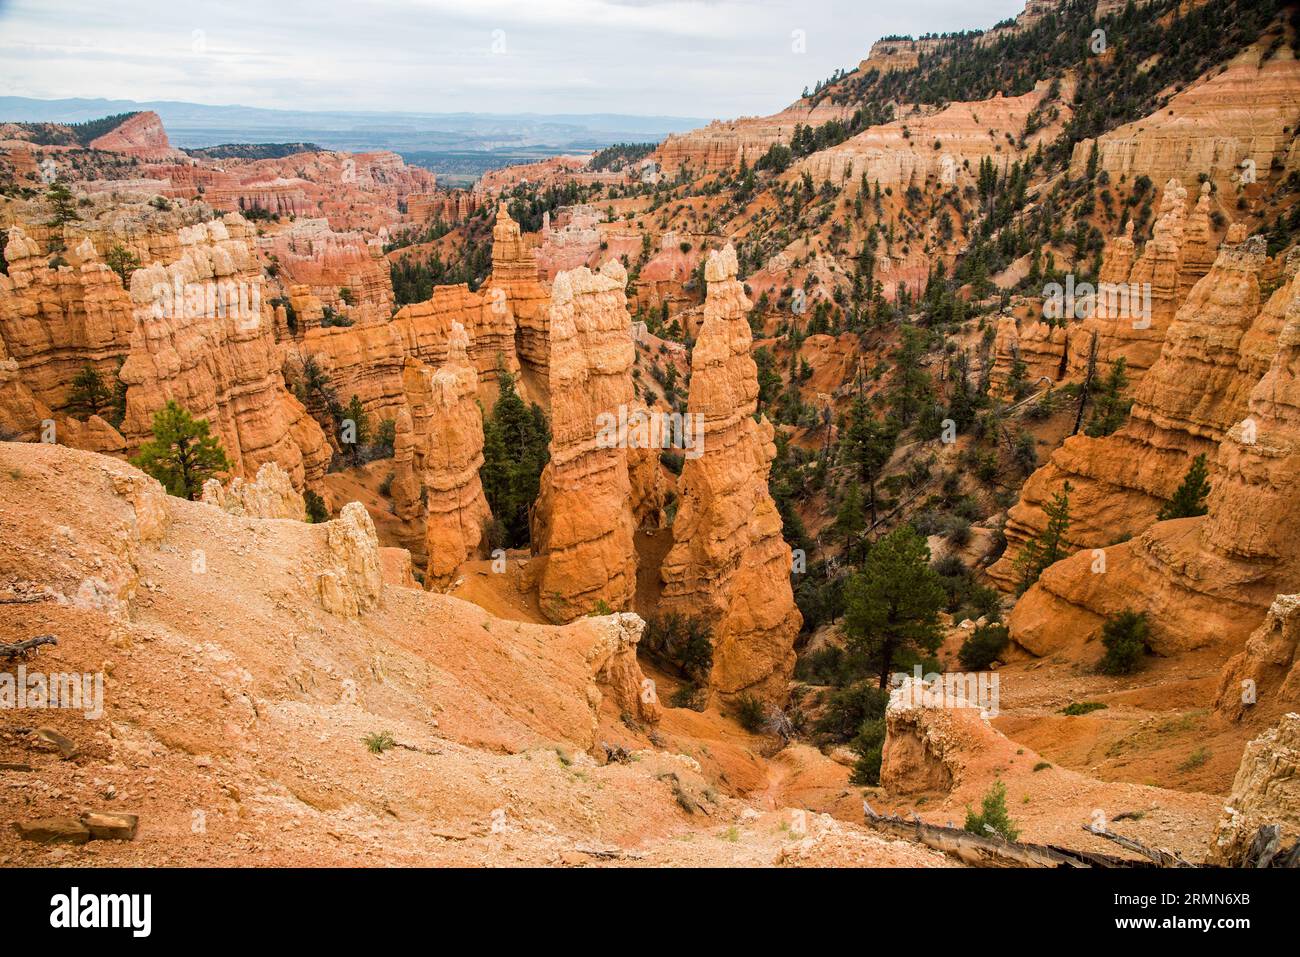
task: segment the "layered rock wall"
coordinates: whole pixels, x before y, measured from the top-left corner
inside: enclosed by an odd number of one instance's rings
[[[131,294],[135,321],[128,357],[119,374],[126,387],[126,413],[121,431],[132,451],[152,435],[152,416],[172,399],[197,418],[207,418],[233,464],[233,475],[252,475],[265,462],[274,461],[290,475],[296,488],[320,483],[330,454],[323,433],[284,384],[273,331],[273,312],[261,296],[261,276],[246,237],[232,237],[225,222],[218,220],[180,230],[181,257],[167,266],[157,263],[139,269],[132,275]],[[242,233],[244,222],[236,217],[229,225]]]

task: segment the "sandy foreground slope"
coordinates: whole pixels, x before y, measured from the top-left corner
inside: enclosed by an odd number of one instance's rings
[[[499,619],[460,599],[385,583],[375,606],[353,617],[324,610],[321,577],[331,578],[333,590],[365,597],[358,556],[334,546],[329,526],[236,517],[208,505],[170,498],[140,472],[112,458],[45,445],[0,443],[0,642],[53,633],[60,640],[23,663],[29,671],[104,673],[103,716],[93,721],[71,710],[0,710],[0,764],[31,768],[0,771],[0,865],[288,865],[555,864],[944,866],[943,856],[825,815],[777,806],[767,792],[752,804],[730,796],[678,744],[683,722],[670,710],[662,732],[625,718],[593,674],[610,619],[588,619],[560,628]],[[51,846],[22,841],[11,823],[115,810],[141,815],[136,841]],[[606,739],[629,748],[632,760],[600,766],[591,756]],[[49,728],[74,742],[76,754],[66,759],[37,732]],[[375,756],[362,739],[387,731],[398,745]]]

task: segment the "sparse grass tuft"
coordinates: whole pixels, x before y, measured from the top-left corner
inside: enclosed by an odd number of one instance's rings
[[[1107,709],[1108,705],[1098,702],[1075,702],[1060,710],[1060,713],[1069,716],[1077,716],[1084,715],[1097,710]]]

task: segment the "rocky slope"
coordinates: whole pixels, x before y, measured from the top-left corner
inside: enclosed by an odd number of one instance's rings
[[[7,720],[0,728],[0,754],[33,770],[0,770],[7,822],[74,816],[85,809],[130,811],[142,818],[135,841],[48,847],[22,841],[11,827],[0,829],[0,856],[9,864],[463,864],[597,865],[604,857],[623,864],[944,865],[942,856],[815,813],[791,833],[792,810],[761,811],[710,788],[695,760],[626,730],[619,713],[652,728],[657,712],[640,698],[642,676],[634,658],[641,623],[632,615],[586,618],[561,628],[499,620],[464,601],[384,582],[372,526],[357,506],[326,526],[236,516],[211,505],[168,498],[156,483],[116,460],[48,445],[0,443],[0,464],[13,479],[0,484],[0,521],[6,542],[24,544],[0,556],[0,594],[26,599],[0,626],[6,642],[38,629],[61,639],[39,659],[45,669],[105,671],[104,717],[97,723],[63,710],[41,718],[71,741],[77,756],[64,762]],[[636,760],[600,764],[585,753],[606,739],[628,746]],[[386,733],[395,744],[372,754],[364,741]]]

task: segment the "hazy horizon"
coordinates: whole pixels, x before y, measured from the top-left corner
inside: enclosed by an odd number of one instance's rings
[[[855,67],[879,36],[987,28],[1023,10],[1023,0],[919,0],[907,5],[841,0],[535,0],[476,0],[472,7],[458,0],[374,0],[341,8],[339,18],[322,16],[321,5],[295,0],[269,5],[236,0],[221,5],[181,3],[162,5],[126,0],[110,7],[74,0],[49,7],[31,0],[0,0],[0,94],[38,99],[97,98],[311,111],[582,114],[724,118],[775,112],[837,69]]]

